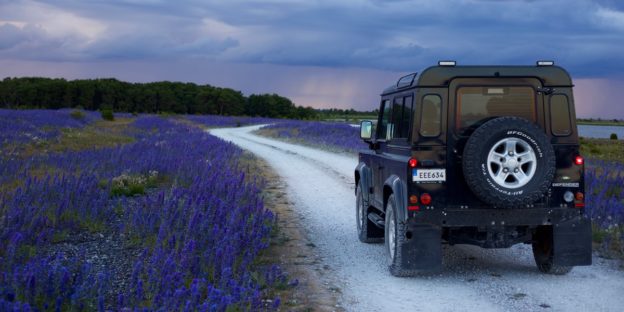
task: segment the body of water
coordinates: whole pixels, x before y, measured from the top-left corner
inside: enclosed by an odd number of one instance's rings
[[[624,126],[607,126],[585,125],[578,125],[579,136],[591,138],[609,138],[612,133],[616,133],[619,139],[624,139]]]

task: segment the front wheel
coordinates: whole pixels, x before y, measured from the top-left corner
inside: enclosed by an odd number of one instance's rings
[[[564,275],[568,273],[572,270],[573,266],[567,266],[555,265],[553,262],[554,248],[552,227],[548,226],[543,226],[538,228],[533,238],[532,246],[535,262],[539,270],[543,273],[557,275]]]
[[[358,237],[361,242],[368,243],[378,243],[383,241],[382,235],[383,235],[382,231],[371,221],[368,218],[368,211],[367,207],[364,203],[361,184],[358,184],[356,191],[356,223],[357,227]]]

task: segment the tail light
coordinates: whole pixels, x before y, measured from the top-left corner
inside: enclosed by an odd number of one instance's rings
[[[580,156],[576,156],[574,161],[576,165],[580,165],[579,166],[584,164],[584,160],[582,156],[578,155]]]
[[[409,198],[410,205],[411,204],[417,204],[418,202],[418,196],[414,195],[411,195]]]
[[[408,162],[409,167],[411,168],[415,168],[418,164],[418,163],[417,159],[413,158],[410,158]]]
[[[423,205],[428,205],[430,204],[432,200],[431,196],[427,193],[422,193],[420,197],[420,200]]]
[[[584,194],[581,192],[576,192],[575,197],[575,207],[578,208],[583,208],[585,207],[584,198]]]

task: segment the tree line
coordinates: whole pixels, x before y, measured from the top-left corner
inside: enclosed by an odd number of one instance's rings
[[[72,80],[44,78],[6,78],[0,82],[0,108],[26,109],[33,108],[47,109],[70,108],[81,108],[89,110],[111,109],[118,112],[147,113],[208,114],[238,116],[244,115],[276,118],[313,119],[317,114],[313,108],[296,106],[290,99],[274,94],[253,94],[248,97],[236,90],[192,83],[172,82],[167,81],[147,83],[132,83],[111,79]]]

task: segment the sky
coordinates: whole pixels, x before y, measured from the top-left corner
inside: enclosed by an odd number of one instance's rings
[[[326,108],[331,107],[370,110],[379,106],[379,92],[406,73],[419,72],[441,60],[456,60],[460,65],[497,64],[532,65],[539,59],[553,60],[571,73],[574,81],[578,117],[624,118],[624,49],[624,0],[385,0],[176,0],[67,0],[45,1],[0,0],[0,78],[30,76],[61,77],[68,79],[113,77],[121,80],[143,82],[164,80],[192,82],[236,89],[248,95],[254,93],[276,93],[289,97],[298,105]]]

